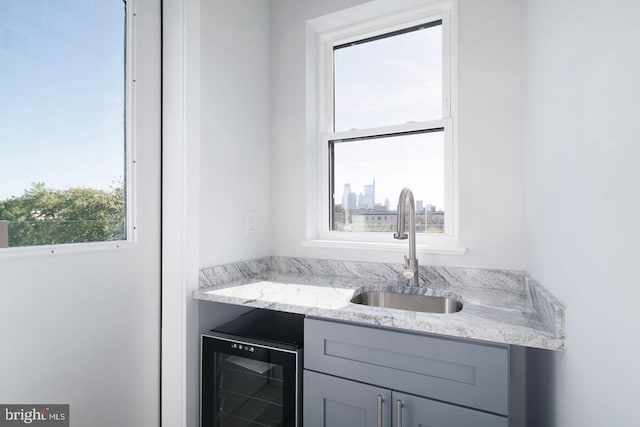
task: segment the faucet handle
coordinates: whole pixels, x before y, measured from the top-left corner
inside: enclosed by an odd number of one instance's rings
[[[404,267],[406,268],[410,268],[410,263],[407,255],[404,255]]]

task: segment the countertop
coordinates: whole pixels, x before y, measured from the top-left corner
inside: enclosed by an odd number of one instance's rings
[[[200,273],[200,288],[192,293],[195,299],[297,313],[318,317],[441,335],[554,350],[565,350],[565,308],[557,299],[524,272],[454,267],[437,267],[421,266],[419,271],[420,287],[412,288],[398,284],[398,276],[402,269],[400,264],[391,264],[279,257],[268,257],[254,260],[203,269]],[[349,301],[357,291],[394,289],[401,292],[454,297],[464,303],[461,312],[445,314],[423,313],[353,304]]]

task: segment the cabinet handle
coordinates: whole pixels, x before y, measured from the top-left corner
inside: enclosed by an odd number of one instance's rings
[[[383,408],[382,407],[383,399],[382,395],[378,395],[377,398],[377,425],[378,427],[382,427],[382,416],[383,416],[382,412]]]
[[[397,427],[402,427],[402,409],[403,405],[401,400],[397,400],[397,404],[396,402],[397,408],[396,407],[397,416]]]

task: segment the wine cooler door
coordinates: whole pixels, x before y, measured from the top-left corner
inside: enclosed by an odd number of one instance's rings
[[[298,352],[239,341],[231,341],[215,337],[203,336],[202,349],[202,427],[295,427],[298,414],[297,407],[299,402],[296,396],[298,392]]]

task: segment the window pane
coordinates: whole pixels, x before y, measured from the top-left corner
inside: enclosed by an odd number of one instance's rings
[[[442,118],[442,24],[360,43],[334,48],[334,132],[406,123],[412,121],[424,121]]]
[[[396,227],[398,198],[402,189],[408,186],[412,191],[416,200],[417,232],[444,233],[444,131],[436,131],[401,135],[342,141],[330,141],[330,147],[333,151],[333,212],[332,229],[338,231],[392,231]]]
[[[0,228],[8,229],[8,242],[0,236],[0,246],[25,246],[126,239],[125,230],[125,3],[121,0],[5,0],[0,3],[0,63],[2,67],[0,85]]]

